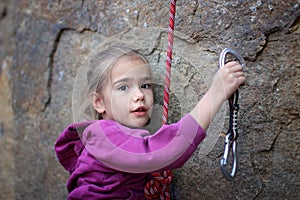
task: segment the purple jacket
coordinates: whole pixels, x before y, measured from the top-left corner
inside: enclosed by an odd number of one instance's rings
[[[163,125],[155,134],[151,135],[148,131],[141,129],[133,129],[125,127],[114,121],[108,120],[104,120],[90,121],[72,124],[65,129],[59,137],[55,145],[55,149],[59,161],[70,174],[67,185],[69,194],[67,199],[122,199],[139,200],[144,199],[144,186],[148,179],[150,172],[182,167],[196,149],[198,145],[205,137],[205,133],[192,116],[188,114],[176,123],[169,125]]]

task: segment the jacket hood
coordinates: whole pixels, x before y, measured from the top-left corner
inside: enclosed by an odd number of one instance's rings
[[[56,153],[58,159],[61,164],[69,173],[73,172],[76,166],[78,158],[85,147],[81,140],[81,137],[84,130],[90,125],[96,121],[86,121],[84,122],[74,123],[69,125],[59,136],[54,146],[54,149]]]

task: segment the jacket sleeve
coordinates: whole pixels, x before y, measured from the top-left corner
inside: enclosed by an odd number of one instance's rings
[[[191,115],[188,114],[182,118],[179,122],[169,125],[163,125],[154,135],[150,135],[147,131],[139,129],[130,129],[121,125],[114,121],[100,120],[86,128],[83,134],[83,142],[88,152],[101,162],[114,169],[121,171],[133,173],[146,173],[167,168],[176,168],[180,167],[188,160],[199,144],[205,137],[205,132],[198,124]]]

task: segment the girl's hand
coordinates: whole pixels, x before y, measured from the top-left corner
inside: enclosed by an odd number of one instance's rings
[[[214,77],[210,90],[211,90],[211,95],[212,95],[222,101],[222,102],[228,99],[239,87],[241,85],[245,83],[245,76],[241,65],[236,61],[231,61],[233,62],[229,62],[219,69],[215,76]]]
[[[219,70],[214,77],[212,84],[210,88],[190,113],[192,116],[205,131],[224,102],[226,100],[237,90],[239,86],[245,82],[245,77],[241,65],[237,62],[233,61],[228,63],[221,68]]]

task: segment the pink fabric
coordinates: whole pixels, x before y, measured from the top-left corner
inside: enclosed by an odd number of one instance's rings
[[[104,120],[92,121],[73,124],[66,128],[59,137],[55,145],[55,151],[60,162],[71,174],[67,185],[69,193],[69,199],[101,199],[105,198],[122,199],[144,199],[143,189],[150,172],[181,167],[189,158],[196,149],[198,145],[205,137],[205,133],[193,118],[188,114],[177,123],[163,126],[153,135],[146,131],[141,129],[131,129],[123,126],[114,121]]]

